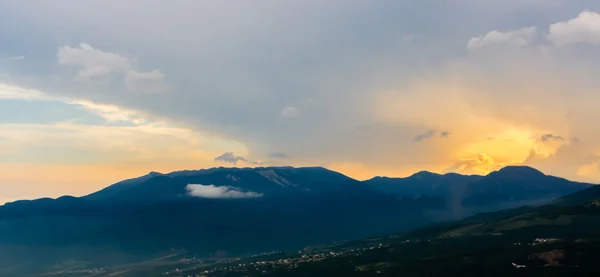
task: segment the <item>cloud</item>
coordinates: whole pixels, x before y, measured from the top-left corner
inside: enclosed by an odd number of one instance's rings
[[[495,44],[513,46],[525,46],[530,44],[533,39],[536,32],[536,27],[528,27],[520,29],[506,32],[492,31],[482,36],[471,38],[468,42],[466,47],[470,50],[475,50],[490,46]]]
[[[549,33],[546,38],[558,47],[562,47],[577,44],[582,44],[584,43],[596,45],[600,44],[600,14],[589,11],[583,11],[575,18],[565,21],[552,24],[549,28]]]
[[[281,110],[280,115],[285,118],[293,118],[299,116],[300,112],[296,107],[291,106],[287,106]]]
[[[528,164],[535,160],[537,158],[537,154],[535,150],[533,149],[531,149],[529,154],[526,158],[523,163],[526,164]]]
[[[75,80],[82,81],[107,81],[111,74],[128,72],[133,67],[130,60],[127,58],[115,53],[107,52],[102,51],[91,46],[88,44],[82,43],[77,47],[72,47],[68,45],[59,48],[58,53],[59,64],[61,65],[78,67],[82,68],[78,72]]]
[[[251,165],[258,166],[267,164],[269,162],[258,161],[260,160],[249,160],[246,158],[242,156],[237,156],[232,152],[226,152],[221,155],[215,158],[214,159],[215,162],[230,163],[236,165],[239,163],[237,162],[242,162],[246,164],[247,165]]]
[[[431,139],[435,137],[438,132],[435,130],[430,130],[425,133],[417,135],[414,139],[414,141],[419,142],[427,139]],[[450,136],[452,134],[448,131],[441,131],[443,132],[439,132],[439,137],[442,138],[446,138]]]
[[[128,58],[116,53],[106,52],[95,48],[88,44],[82,43],[77,47],[72,47],[68,45],[59,48],[58,52],[59,64],[61,65],[79,67],[75,80],[79,81],[97,83],[110,83],[113,75],[124,76],[124,83],[128,91],[136,93],[154,93],[166,91],[172,86],[164,81],[165,76],[161,71],[156,69],[149,72],[141,72],[136,70],[132,61]]]
[[[125,76],[125,81],[126,87],[130,92],[141,93],[154,93],[163,92],[169,89],[170,85],[164,81],[165,75],[158,70],[152,70],[154,71],[146,72],[128,71]]]
[[[282,159],[286,159],[290,158],[290,156],[283,152],[274,152],[267,155],[271,158]]]
[[[452,166],[445,171],[450,172],[456,172],[466,174],[479,174],[484,175],[492,171],[499,169],[505,165],[496,163],[493,158],[487,154],[481,153],[474,157],[463,159],[457,162]]]
[[[49,95],[40,91],[30,89],[26,89],[1,83],[0,84],[0,100],[23,100],[31,102],[61,103],[63,104],[72,105],[78,110],[83,109],[106,120],[107,123],[124,123],[126,122],[138,125],[152,122],[147,115],[141,113],[141,112],[121,107],[115,105],[99,104],[87,100],[73,99],[66,97],[59,97],[55,95]]]
[[[219,156],[214,159],[214,161],[227,163],[236,164],[240,161],[248,162],[247,161],[247,159],[241,156],[237,156],[232,152],[226,152]]]
[[[130,122],[136,124],[141,124],[147,121],[144,115],[138,111],[123,108],[115,105],[99,104],[86,100],[76,100],[65,97],[52,96],[36,90],[26,89],[1,83],[0,84],[0,100],[4,99],[13,100],[39,101],[56,102],[72,105],[76,105],[84,109],[105,119],[110,123],[119,122]]]
[[[241,189],[233,187],[227,186],[204,185],[196,184],[188,184],[186,187],[189,196],[204,198],[225,199],[230,199],[253,198],[258,198],[263,196],[263,194],[250,191],[246,192],[241,191]]]
[[[565,138],[551,134],[545,134],[541,136],[540,139],[542,142],[553,141],[565,141]]]
[[[588,164],[583,165],[577,170],[577,174],[581,176],[589,177],[593,178],[597,180],[600,179],[600,158],[599,160]]]
[[[35,100],[48,100],[50,97],[41,92],[36,90],[26,89],[1,83],[0,84],[0,100],[5,99],[15,99],[32,101]]]
[[[94,103],[86,100],[74,100],[70,102],[70,103],[82,106],[85,109],[105,119],[110,123],[119,122],[130,122],[134,124],[142,124],[147,121],[143,115],[138,111],[127,109],[113,105],[99,104]]]
[[[13,56],[8,58],[11,60],[24,60],[25,58],[25,56]]]
[[[423,141],[424,140],[433,138],[435,136],[436,132],[435,130],[430,130],[425,133],[417,135],[414,139],[417,142]]]

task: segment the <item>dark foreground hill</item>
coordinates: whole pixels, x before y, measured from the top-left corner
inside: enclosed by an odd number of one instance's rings
[[[155,262],[108,269],[106,272],[94,276],[106,277],[116,273],[123,277],[162,276],[207,276],[211,277],[236,276],[378,276],[598,276],[600,269],[597,265],[597,260],[600,255],[600,200],[579,199],[581,194],[594,195],[595,186],[545,205],[524,207],[497,212],[480,214],[463,220],[439,224],[406,233],[307,247],[300,252],[274,253],[256,257],[208,261],[187,260]],[[562,199],[570,200],[567,205]]]
[[[302,256],[297,255],[284,258],[289,260],[300,261],[298,266],[292,267],[281,265],[272,270],[267,274],[246,269],[246,276],[600,276],[600,267],[597,262],[600,255],[600,196],[596,194],[597,186],[562,198],[560,206],[554,203],[536,207],[525,207],[493,213],[482,214],[459,221],[436,225],[405,234],[371,238],[363,240],[320,247],[304,254],[305,257],[311,257],[317,253],[329,253],[325,259],[304,262]],[[228,270],[221,270],[210,276],[222,276]],[[226,276],[237,276],[245,270],[238,270]],[[580,199],[583,194],[592,195],[584,199]],[[564,198],[571,202],[565,204]]]
[[[555,195],[559,196],[590,186],[545,175],[530,168],[508,168],[483,177],[454,175],[457,181],[444,183],[448,188],[465,186],[464,179],[474,178],[475,182],[466,184],[469,193],[460,196],[459,201],[445,194],[395,194],[323,168],[270,167],[266,168],[220,168],[175,172],[167,174],[156,173],[120,182],[100,191],[81,198],[69,197],[13,202],[0,207],[0,269],[0,276],[24,276],[68,268],[75,269],[111,266],[150,260],[174,253],[186,253],[207,259],[218,259],[275,250],[293,250],[309,245],[409,230],[432,223],[455,218],[457,206],[463,211],[491,210],[506,206],[513,207],[527,201],[543,201]],[[420,180],[424,186],[432,187],[435,181]],[[481,202],[479,198],[491,200]]]

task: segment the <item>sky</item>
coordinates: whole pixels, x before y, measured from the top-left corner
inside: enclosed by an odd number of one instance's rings
[[[120,180],[149,173],[223,166],[324,166],[360,180],[382,175],[403,177],[422,170],[444,173],[486,174],[507,165],[530,165],[546,173],[580,181],[600,183],[600,13],[599,0],[535,0],[297,1],[265,0],[255,1],[115,0],[93,1],[61,0],[56,1],[0,0],[0,202],[66,195],[85,195]]]

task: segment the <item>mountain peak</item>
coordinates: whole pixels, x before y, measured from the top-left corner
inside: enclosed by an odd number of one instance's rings
[[[526,166],[507,166],[497,171],[498,173],[509,174],[529,175],[530,176],[537,175],[541,176],[545,174],[538,170],[532,167]]]
[[[430,177],[439,176],[439,174],[428,171],[420,171],[416,173],[415,173],[409,177],[425,178]]]

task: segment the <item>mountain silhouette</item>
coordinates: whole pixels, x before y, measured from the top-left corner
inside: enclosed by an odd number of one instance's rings
[[[351,188],[367,190],[371,188],[358,181],[337,172],[320,167],[305,167],[301,168],[287,167],[230,168],[220,167],[207,169],[179,171],[166,174],[162,174],[153,172],[144,176],[119,182],[99,191],[83,197],[85,199],[97,201],[121,202],[127,201],[157,202],[188,197],[187,185],[203,185],[224,186],[237,188],[242,191],[259,193],[267,197],[304,192],[310,192],[319,193]]]
[[[155,172],[136,178],[125,180],[83,197],[66,196],[55,199],[48,198],[28,201],[18,201],[0,206],[0,245],[10,245],[13,253],[12,258],[25,261],[34,259],[36,263],[23,263],[22,267],[34,272],[60,262],[77,259],[98,265],[105,265],[149,259],[170,249],[181,249],[202,257],[210,257],[218,253],[240,255],[273,250],[292,250],[312,244],[365,237],[409,230],[424,225],[470,215],[476,212],[496,210],[503,207],[515,207],[527,202],[539,202],[562,196],[592,186],[546,175],[532,168],[522,167],[508,167],[484,176],[420,172],[406,178],[379,177],[361,182],[337,172],[320,167],[280,167],[220,168],[179,171],[166,174]],[[207,190],[209,194],[191,193],[194,189]]]
[[[426,195],[446,198],[467,206],[476,206],[497,205],[512,206],[510,204],[543,202],[551,200],[564,195],[572,193],[592,185],[584,183],[572,182],[565,179],[547,175],[531,167],[523,166],[508,166],[496,171],[492,172],[485,176],[473,175],[462,175],[454,173],[449,173],[444,175],[423,171],[405,178],[397,178],[377,177],[363,182],[379,190],[394,194],[411,196]]]

